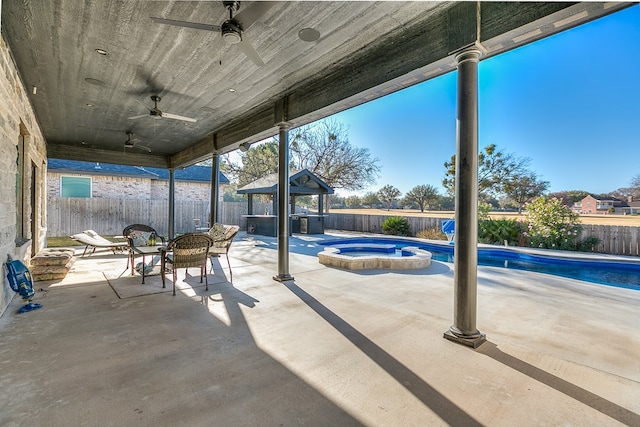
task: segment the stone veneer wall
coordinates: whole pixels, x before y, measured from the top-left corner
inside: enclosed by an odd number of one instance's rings
[[[46,232],[46,144],[25,88],[5,40],[0,33],[0,259],[3,264],[9,255],[15,259],[20,259],[26,262],[30,259],[32,252],[36,252],[44,246]],[[23,221],[24,236],[29,240],[25,242],[17,242],[16,214],[17,210],[16,183],[17,164],[16,166],[17,149],[21,134],[24,135],[25,144],[24,161],[25,185],[23,191],[25,202],[23,216],[27,220]],[[16,294],[11,290],[3,271],[3,284],[0,288],[0,314],[4,313],[8,305]],[[35,207],[30,202],[31,182],[35,182]],[[35,177],[32,177],[32,166],[36,169]],[[35,224],[28,221],[33,217]],[[36,229],[33,236],[31,229]]]

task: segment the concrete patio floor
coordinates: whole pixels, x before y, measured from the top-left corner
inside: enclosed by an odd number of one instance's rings
[[[64,281],[36,282],[37,298],[44,308],[29,313],[15,314],[23,303],[18,296],[0,319],[0,426],[358,426],[514,426],[587,426],[640,425],[640,292],[534,273],[488,267],[478,267],[478,327],[489,340],[475,351],[442,338],[453,319],[453,264],[435,261],[425,270],[349,272],[330,268],[317,263],[318,236],[294,236],[291,240],[290,271],[296,280],[282,284],[271,279],[277,272],[276,239],[241,234],[232,247],[233,284],[229,283],[226,260],[217,261],[206,292],[198,277],[180,275],[178,295],[172,297],[170,275],[167,290],[160,289],[160,276],[152,276],[141,286],[139,276],[116,278],[125,269],[126,257],[101,250],[77,261]]]

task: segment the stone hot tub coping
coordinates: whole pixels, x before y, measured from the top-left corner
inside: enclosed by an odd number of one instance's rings
[[[428,251],[411,246],[403,247],[401,250],[403,256],[393,256],[396,250],[396,246],[392,244],[377,244],[355,243],[353,244],[339,244],[326,247],[322,252],[318,253],[319,262],[324,265],[334,267],[350,270],[377,269],[396,269],[400,270],[425,268],[430,266],[432,254]],[[364,252],[373,252],[367,255],[355,256],[349,254],[353,252]]]

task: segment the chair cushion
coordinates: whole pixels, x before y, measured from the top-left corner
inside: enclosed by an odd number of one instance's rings
[[[221,224],[215,224],[209,229],[208,233],[211,238],[215,241],[219,241],[227,239],[226,238],[226,234],[227,230],[225,226]]]
[[[149,244],[149,240],[151,236],[152,233],[138,230],[134,230],[130,235],[134,246],[148,246]]]
[[[90,236],[90,237],[94,237],[98,236],[98,232],[97,234],[94,230],[84,230],[83,233],[84,233]]]

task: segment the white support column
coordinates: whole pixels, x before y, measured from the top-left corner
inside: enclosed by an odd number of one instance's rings
[[[290,214],[289,209],[290,185],[289,180],[289,161],[288,132],[290,125],[285,122],[279,124],[279,152],[278,175],[277,208],[277,236],[278,240],[277,244],[278,252],[278,275],[273,277],[274,280],[282,282],[295,279],[289,273],[289,218]]]
[[[475,348],[486,340],[485,335],[479,332],[476,327],[477,291],[477,243],[478,221],[477,210],[478,202],[478,64],[481,52],[476,46],[464,50],[456,55],[458,72],[457,85],[457,103],[456,168],[454,274],[454,324],[444,334],[444,338]]]

